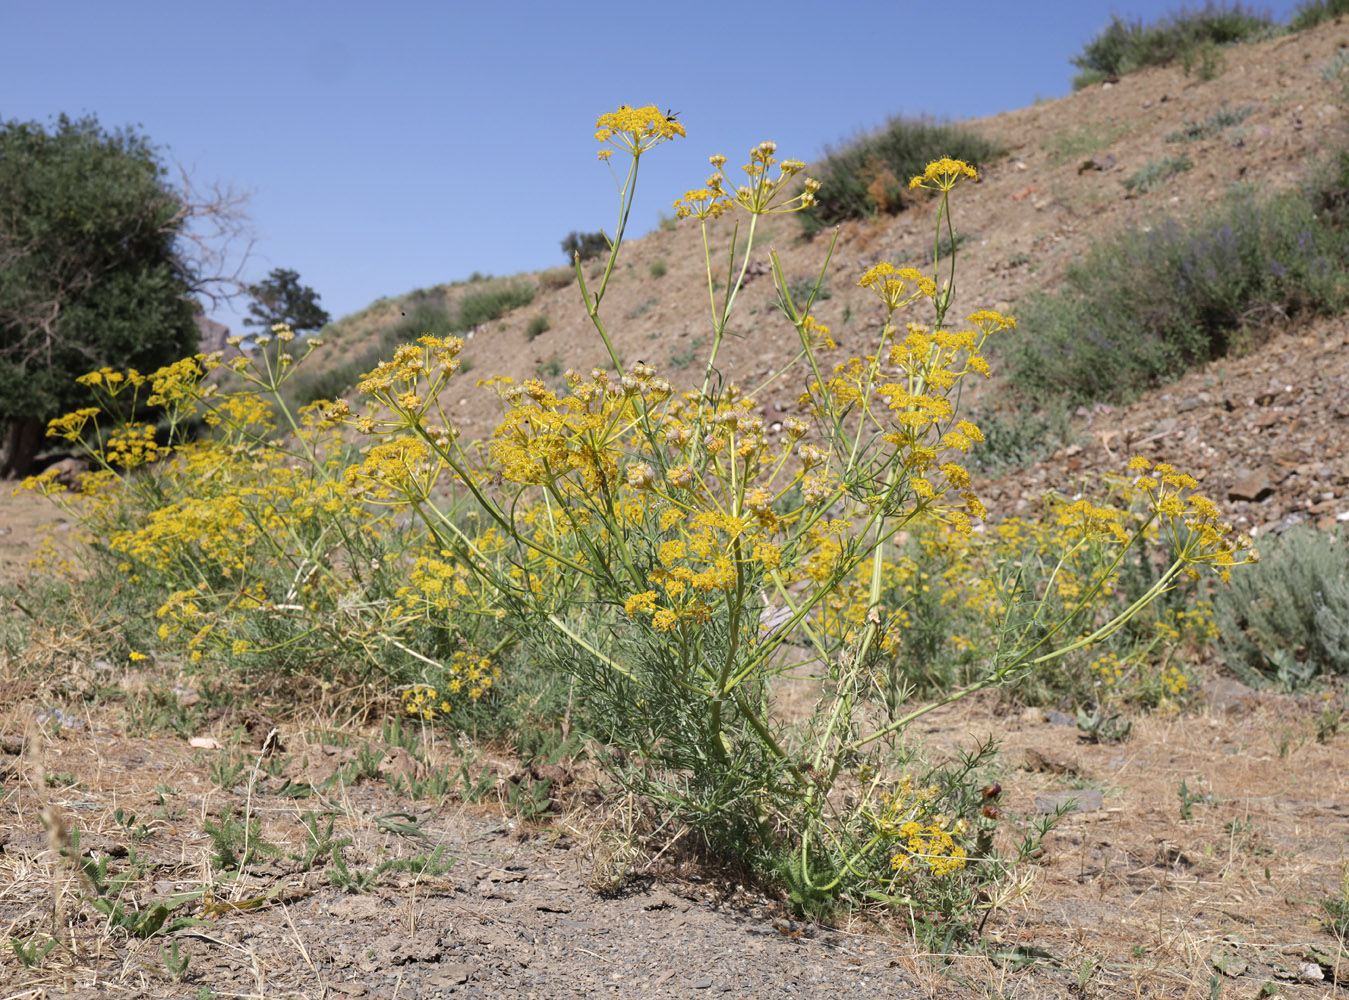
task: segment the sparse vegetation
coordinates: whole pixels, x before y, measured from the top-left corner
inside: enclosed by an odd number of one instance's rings
[[[1118,77],[1149,66],[1164,65],[1178,61],[1213,60],[1212,47],[1254,40],[1267,34],[1274,26],[1268,16],[1239,4],[1214,3],[1210,0],[1203,8],[1178,10],[1150,24],[1113,15],[1109,24],[1070,62],[1080,70],[1073,80],[1074,89],[1079,89],[1112,77]],[[1202,53],[1206,48],[1211,52],[1207,56]]]
[[[1242,108],[1230,109],[1225,106],[1198,121],[1186,122],[1181,129],[1175,131],[1165,136],[1166,142],[1190,142],[1199,141],[1217,136],[1227,129],[1241,123],[1257,109],[1253,104]]]
[[[485,290],[466,293],[459,301],[457,322],[453,328],[457,331],[464,331],[498,319],[510,310],[522,307],[533,301],[535,288],[523,282],[510,282]]]
[[[664,277],[668,271],[668,265],[664,259],[658,259],[650,263],[649,272],[652,278],[657,279]]]
[[[1123,182],[1125,189],[1134,194],[1146,194],[1157,190],[1173,177],[1193,168],[1193,163],[1187,156],[1178,156],[1148,162]]]
[[[1017,334],[1006,346],[1013,386],[1029,399],[1086,401],[1127,399],[1193,365],[1218,357],[1249,340],[1248,330],[1272,317],[1287,317],[1302,311],[1327,312],[1341,308],[1349,291],[1342,268],[1346,252],[1345,237],[1319,217],[1311,200],[1298,192],[1262,198],[1247,189],[1231,193],[1220,206],[1188,222],[1164,220],[1150,227],[1128,230],[1091,249],[1080,263],[1070,267],[1058,291],[1032,296],[1022,312]]]
[[[554,290],[568,287],[574,284],[576,279],[574,267],[561,267],[547,270],[540,273],[538,279],[540,288],[546,290]]]
[[[1080,157],[1087,156],[1110,146],[1129,132],[1132,127],[1127,123],[1107,120],[1104,124],[1088,121],[1075,128],[1056,133],[1046,141],[1045,148],[1049,152],[1051,164],[1057,166]]]
[[[1299,5],[1289,24],[1290,30],[1297,31],[1309,29],[1324,22],[1349,13],[1349,0],[1309,0]]]

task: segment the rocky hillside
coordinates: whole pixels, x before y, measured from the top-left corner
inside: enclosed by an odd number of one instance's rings
[[[1124,226],[1144,226],[1216,201],[1235,181],[1272,191],[1296,184],[1323,149],[1346,135],[1338,82],[1331,77],[1349,43],[1349,24],[1329,22],[1312,30],[1226,51],[1223,73],[1206,82],[1175,67],[1149,69],[1025,109],[967,123],[1005,146],[1007,156],[983,167],[979,183],[959,188],[953,221],[965,240],[960,246],[957,312],[989,307],[1016,315],[1019,301],[1035,290],[1052,290],[1067,267],[1097,241]],[[1349,325],[1345,321],[1286,323],[1261,331],[1257,353],[1216,363],[1121,409],[1079,409],[1062,429],[1065,446],[1038,463],[1004,475],[988,487],[994,516],[1024,508],[1050,486],[1064,488],[1083,474],[1118,470],[1129,453],[1138,451],[1196,469],[1210,492],[1233,503],[1242,526],[1264,532],[1304,517],[1323,523],[1349,519],[1349,389]],[[626,243],[603,310],[624,361],[644,360],[676,383],[700,370],[708,349],[710,327],[698,224],[689,220]],[[466,354],[474,366],[454,404],[467,438],[489,435],[497,406],[473,381],[491,373],[554,380],[568,368],[587,369],[608,361],[571,284],[559,271],[514,278],[538,288],[532,302],[470,332]],[[883,318],[870,293],[855,287],[856,277],[879,260],[920,265],[930,254],[934,205],[921,202],[897,215],[842,225],[826,292],[814,313],[834,330],[841,352],[864,352]],[[731,377],[751,386],[792,353],[796,335],[776,311],[771,275],[759,274],[742,291],[731,327],[742,336],[725,344],[718,363]],[[476,287],[460,283],[381,302],[334,325],[323,365],[348,362],[419,303],[452,301]],[[770,247],[779,253],[789,279],[804,279],[818,269],[832,232],[803,240],[795,218],[772,218],[753,258],[766,264]],[[1146,166],[1183,154],[1193,165],[1147,193],[1124,184]],[[794,392],[784,388],[761,395],[769,422],[795,410]],[[1237,122],[1182,144],[1174,136],[1215,117]],[[678,192],[638,191],[644,204],[672,199]],[[990,405],[994,383],[975,392],[974,406]],[[713,235],[725,241],[731,228],[722,222]]]

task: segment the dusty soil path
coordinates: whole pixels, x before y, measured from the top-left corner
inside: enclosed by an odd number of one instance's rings
[[[860,914],[833,928],[793,922],[781,901],[705,869],[621,853],[621,806],[575,784],[557,800],[558,815],[526,823],[503,803],[512,762],[475,757],[488,794],[471,806],[459,791],[419,800],[391,786],[423,766],[374,734],[350,742],[247,712],[201,725],[221,748],[193,749],[180,734],[133,735],[135,721],[109,703],[98,709],[56,708],[52,687],[38,683],[0,715],[4,809],[0,817],[0,924],[23,942],[59,926],[66,946],[30,970],[7,948],[0,956],[6,997],[707,997],[1208,997],[1216,975],[1230,996],[1251,997],[1268,981],[1289,997],[1339,996],[1334,980],[1349,981],[1349,962],[1334,964],[1340,943],[1318,925],[1321,901],[1337,894],[1349,837],[1349,735],[1316,731],[1319,703],[1258,695],[1230,684],[1211,687],[1200,715],[1139,720],[1127,744],[1081,744],[1075,725],[1034,710],[1000,717],[992,700],[933,716],[921,735],[936,747],[964,745],[991,732],[1002,735],[1006,809],[1015,824],[1033,815],[1046,794],[1082,795],[1086,810],[1069,815],[1049,838],[1022,896],[988,921],[984,955],[925,956],[891,916]],[[132,846],[143,864],[121,898],[140,906],[213,887],[178,910],[210,921],[174,934],[192,960],[182,983],[171,982],[159,951],[162,940],[110,935],[43,834],[38,814],[45,804],[82,833],[81,851],[127,874]],[[410,860],[409,870],[387,869],[359,892],[343,891],[330,863],[296,861],[310,846],[303,814],[332,819],[350,873],[370,872],[381,860]],[[234,881],[222,875],[208,830],[234,815],[259,822],[255,835],[277,847]],[[364,749],[380,766],[353,780],[308,793],[288,779],[297,764],[329,774]],[[452,774],[458,759],[443,742],[421,756]],[[258,746],[275,725],[285,750],[266,758]],[[426,858],[439,846],[449,869],[431,875]],[[616,894],[595,892],[617,872],[628,872]],[[1178,796],[1182,781],[1192,795],[1187,821]]]

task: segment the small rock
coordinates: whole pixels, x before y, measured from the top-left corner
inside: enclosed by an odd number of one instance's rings
[[[692,981],[688,984],[690,989],[708,989],[712,987],[713,983],[712,977],[708,976],[704,976]]]
[[[476,972],[478,967],[467,963],[449,963],[442,965],[437,972],[429,976],[426,981],[431,985],[438,987],[444,987],[465,984]]]
[[[1263,470],[1257,470],[1240,477],[1228,490],[1227,495],[1228,500],[1258,502],[1273,494],[1274,488],[1270,480],[1270,476]]]
[[[1078,774],[1078,766],[1076,762],[1051,752],[1028,747],[1024,752],[1025,767],[1029,770],[1054,774]]]
[[[1104,808],[1103,793],[1098,789],[1081,789],[1075,790],[1037,795],[1035,801],[1035,810],[1037,814],[1049,814],[1055,812],[1065,805],[1070,805],[1069,812],[1081,812],[1098,811]]]
[[[1228,715],[1243,714],[1255,707],[1259,700],[1259,695],[1253,689],[1237,680],[1226,677],[1216,677],[1207,681],[1201,686],[1200,693],[1201,700],[1214,712]]]
[[[381,777],[388,777],[395,776],[406,781],[413,779],[421,779],[426,768],[410,752],[402,747],[391,747],[378,764],[378,772]]]

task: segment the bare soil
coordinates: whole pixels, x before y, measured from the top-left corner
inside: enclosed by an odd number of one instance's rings
[[[472,758],[491,792],[476,806],[456,794],[420,801],[392,790],[386,775],[425,773],[424,764],[353,725],[326,732],[252,713],[227,714],[203,728],[223,749],[192,749],[183,737],[133,737],[114,696],[80,710],[49,684],[28,685],[0,719],[5,808],[0,825],[0,918],[9,936],[23,939],[58,928],[64,944],[34,970],[0,954],[4,996],[189,997],[206,987],[220,996],[281,997],[999,997],[1209,997],[1216,975],[1228,996],[1251,997],[1268,981],[1287,997],[1329,997],[1349,983],[1349,958],[1319,925],[1319,901],[1337,893],[1349,832],[1344,733],[1315,739],[1319,701],[1256,694],[1230,681],[1212,684],[1196,714],[1136,719],[1132,739],[1117,745],[1084,744],[1070,719],[1033,710],[1001,714],[994,699],[929,716],[921,736],[937,749],[965,746],[993,732],[1003,740],[1004,800],[1013,826],[1033,816],[1045,796],[1079,795],[1086,810],[1069,814],[1050,836],[1019,895],[987,922],[984,954],[923,955],[895,917],[859,912],[833,928],[796,922],[781,901],[719,872],[669,856],[652,858],[623,839],[623,801],[606,801],[569,773],[556,774],[555,815],[527,823],[503,804],[516,764],[489,755]],[[79,884],[38,819],[44,808],[81,832],[80,850],[124,873],[133,846],[144,868],[121,898],[144,909],[177,893],[212,891],[177,910],[205,921],[172,935],[192,959],[182,983],[171,982],[159,952],[164,940],[117,936],[79,899]],[[350,871],[370,870],[380,859],[421,857],[413,871],[387,871],[359,894],[338,889],[322,860],[309,869],[296,860],[309,843],[302,814],[332,816]],[[222,877],[203,827],[228,811],[260,821],[258,834],[279,849],[233,880]],[[297,799],[291,778],[316,781],[366,747],[382,772]],[[456,768],[461,756],[442,740],[424,753],[429,765]],[[419,872],[436,846],[455,862],[443,875]],[[245,763],[230,791],[218,784],[221,760]],[[112,687],[136,688],[142,677],[113,678]],[[1190,794],[1189,821],[1182,818],[1181,782]],[[274,727],[281,747],[261,748]]]

